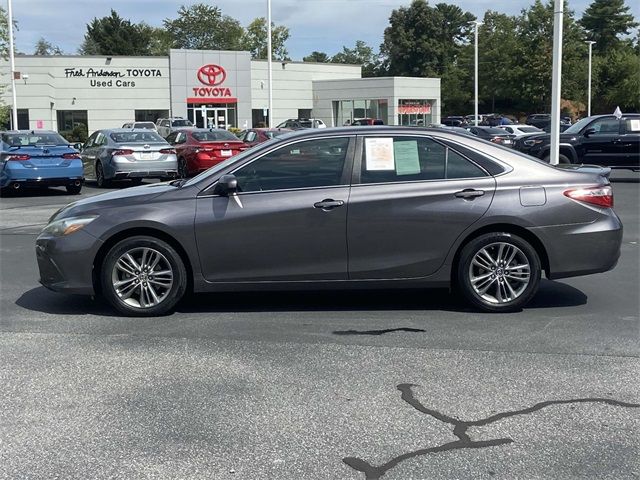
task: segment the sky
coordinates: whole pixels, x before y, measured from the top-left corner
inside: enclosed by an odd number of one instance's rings
[[[314,50],[335,54],[345,46],[352,48],[357,40],[363,40],[377,51],[380,44],[392,10],[410,4],[410,0],[272,0],[272,18],[276,25],[286,25],[290,30],[290,37],[286,45],[290,56],[294,60],[300,60]],[[112,8],[122,17],[137,23],[143,21],[151,25],[161,26],[164,18],[175,18],[180,6],[199,2],[195,0],[32,0],[12,0],[14,18],[18,23],[19,29],[16,33],[16,50],[26,54],[32,54],[37,40],[41,37],[58,46],[67,54],[75,54],[83,39],[87,24],[95,17],[107,16]],[[431,0],[431,5],[444,1],[455,5],[481,18],[488,9],[508,14],[516,14],[533,3],[533,0]],[[198,0],[219,7],[223,13],[236,19],[246,26],[256,17],[266,16],[267,0]],[[569,0],[569,6],[579,18],[592,0]],[[636,18],[640,18],[640,0],[626,0]],[[0,0],[2,5],[6,8],[6,0]]]

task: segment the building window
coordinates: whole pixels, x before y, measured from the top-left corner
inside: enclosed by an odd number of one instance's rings
[[[57,124],[60,133],[73,131],[76,127],[84,126],[85,130],[88,126],[88,118],[86,110],[57,110]]]
[[[350,125],[359,120],[365,119],[382,120],[383,124],[388,122],[388,103],[386,99],[368,99],[366,100],[349,100],[333,101],[333,107],[334,125],[339,126]]]
[[[432,100],[418,99],[400,99],[398,105],[398,125],[425,126],[432,123]]]
[[[17,109],[18,123],[18,130],[27,130],[30,128],[29,121],[29,109]],[[10,106],[7,106],[8,116],[6,122],[3,124],[0,123],[0,129],[5,130],[13,130],[13,114]]]
[[[135,116],[134,120],[138,122],[146,121],[155,122],[160,118],[166,118],[170,116],[168,110],[135,110]]]
[[[268,109],[252,109],[252,128],[263,128],[268,126],[269,118]],[[266,111],[266,116],[265,114]]]
[[[187,104],[188,119],[198,128],[209,128],[228,129],[233,127],[237,127],[237,119],[236,104],[227,103],[223,104]]]

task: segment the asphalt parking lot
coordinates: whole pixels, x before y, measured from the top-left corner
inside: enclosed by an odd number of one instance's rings
[[[170,317],[137,319],[118,317],[100,300],[55,294],[39,286],[34,249],[35,237],[53,211],[78,198],[66,195],[62,189],[2,196],[0,217],[0,478],[413,479],[558,479],[581,478],[615,479],[640,477],[639,282],[640,186],[638,173],[616,172],[613,176],[616,210],[625,226],[621,260],[613,272],[544,283],[529,307],[516,314],[495,315],[474,313],[445,290],[409,291],[210,294],[189,297]],[[102,192],[87,184],[83,196]]]

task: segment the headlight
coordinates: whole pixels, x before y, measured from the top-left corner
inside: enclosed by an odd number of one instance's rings
[[[526,146],[530,147],[543,142],[543,140],[537,139],[531,139],[527,140],[524,140],[523,143]]]
[[[81,229],[90,223],[98,217],[98,215],[89,215],[85,216],[64,218],[54,221],[50,223],[43,229],[42,233],[46,233],[55,236],[64,236],[69,235]]]

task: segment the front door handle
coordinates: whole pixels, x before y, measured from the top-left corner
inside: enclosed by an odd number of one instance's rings
[[[337,207],[343,206],[344,205],[344,201],[340,200],[326,199],[322,200],[322,201],[314,203],[314,207],[317,208],[327,211]]]
[[[464,190],[456,192],[454,195],[459,198],[468,199],[473,199],[482,196],[486,193],[482,190],[470,189],[464,189]]]

